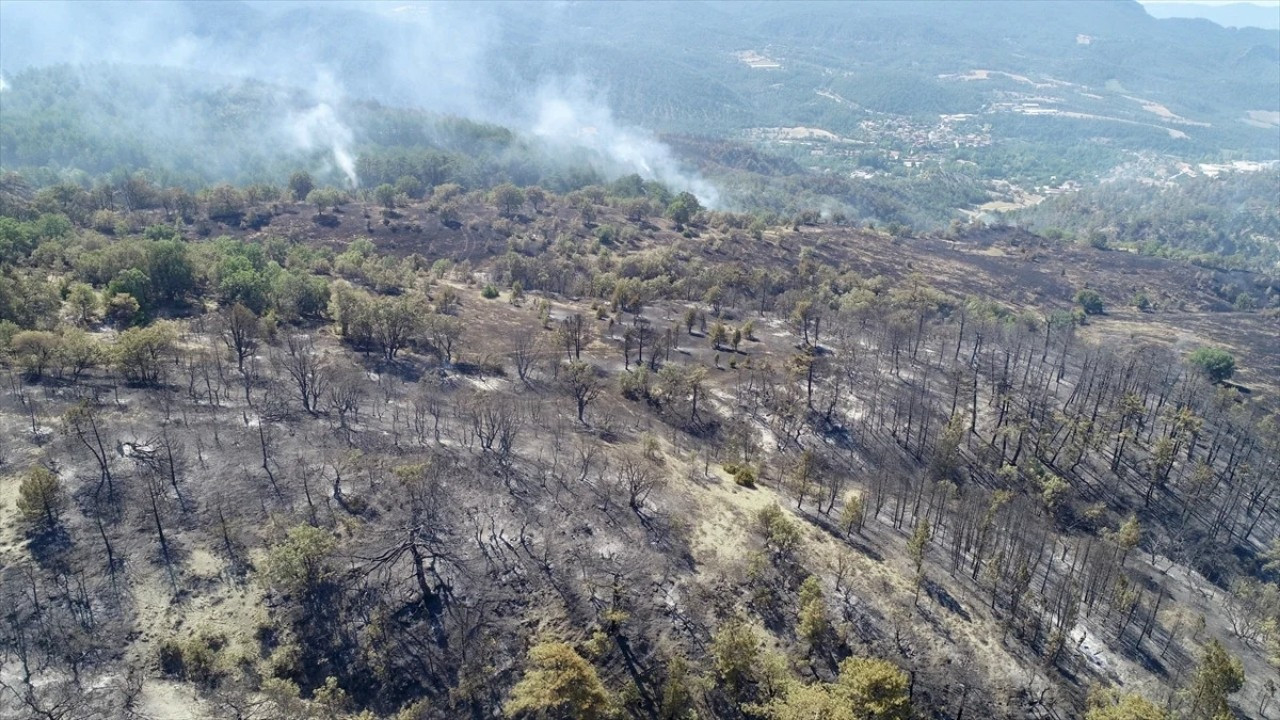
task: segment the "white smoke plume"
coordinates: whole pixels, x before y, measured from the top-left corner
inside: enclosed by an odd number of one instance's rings
[[[305,111],[292,115],[288,123],[293,138],[298,148],[308,152],[322,147],[329,150],[334,162],[348,180],[351,188],[358,187],[359,181],[356,173],[354,157],[350,149],[354,139],[354,134],[351,128],[340,120],[334,107],[339,104],[341,96],[340,89],[330,73],[320,72],[313,95],[317,98],[317,104]]]
[[[616,122],[607,104],[591,96],[585,89],[586,83],[579,79],[566,84],[561,82],[544,83],[535,95],[530,133],[554,148],[582,147],[594,152],[607,159],[614,166],[602,169],[613,175],[638,174],[645,178],[656,179],[676,191],[688,191],[695,195],[704,206],[714,208],[720,205],[720,196],[715,186],[697,174],[685,171],[666,145],[643,129],[627,127]]]

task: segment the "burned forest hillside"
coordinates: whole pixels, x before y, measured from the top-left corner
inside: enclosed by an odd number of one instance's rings
[[[557,194],[536,186],[321,188],[299,172],[287,187],[160,188],[135,177],[86,189],[67,182],[36,189],[14,174],[4,176],[0,233],[0,718],[700,718],[905,720],[909,718],[1280,718],[1280,341],[1280,278],[1047,239],[1012,225],[959,224],[936,234],[847,223],[813,214],[784,222],[713,210],[640,179]]]

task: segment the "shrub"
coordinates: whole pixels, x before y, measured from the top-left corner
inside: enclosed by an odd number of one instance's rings
[[[622,373],[619,380],[621,394],[627,399],[635,401],[650,398],[651,375],[647,367],[641,367],[635,370]]]
[[[619,240],[619,231],[615,226],[608,224],[603,224],[596,229],[595,235],[600,242],[605,245],[613,245]]]
[[[495,299],[499,297],[499,291],[493,284],[486,284],[483,288],[481,292],[482,297],[486,299]]]
[[[1099,315],[1104,313],[1104,304],[1101,295],[1095,290],[1089,288],[1085,288],[1077,292],[1074,299],[1087,315]]]
[[[165,674],[178,677],[207,686],[215,685],[222,674],[222,670],[218,661],[220,652],[226,643],[226,637],[218,634],[203,633],[182,641],[172,638],[162,641],[156,650],[161,668]]]

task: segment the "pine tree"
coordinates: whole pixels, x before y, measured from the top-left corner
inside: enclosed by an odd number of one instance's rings
[[[56,527],[60,520],[61,513],[65,505],[65,497],[59,478],[51,471],[43,467],[36,467],[31,469],[20,485],[17,507],[21,520],[34,528],[49,529]]]
[[[1191,705],[1188,717],[1197,720],[1214,720],[1233,717],[1227,697],[1243,688],[1245,676],[1241,661],[1231,656],[1217,639],[1213,637],[1206,645],[1188,691]]]
[[[503,709],[506,717],[569,718],[576,720],[593,720],[606,717],[610,711],[611,700],[594,667],[566,643],[543,642],[533,646],[529,652],[529,666],[521,680],[512,689],[511,696]]]
[[[747,683],[751,680],[756,662],[761,650],[760,641],[755,632],[745,621],[734,619],[723,624],[712,637],[711,651],[717,676],[735,698],[741,697]]]
[[[815,648],[821,645],[829,627],[829,623],[820,580],[815,576],[811,575],[802,584],[799,590],[799,613],[797,629],[797,634]]]

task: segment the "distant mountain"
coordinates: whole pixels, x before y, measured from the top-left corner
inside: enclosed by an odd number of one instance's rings
[[[1272,30],[1280,30],[1280,5],[1265,6],[1249,3],[1213,4],[1172,2],[1144,3],[1144,9],[1153,17],[1162,19],[1175,18],[1196,18],[1205,19],[1227,28],[1258,28]]]

